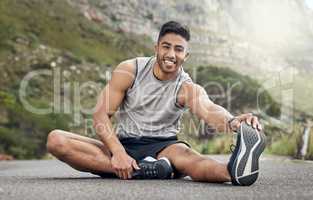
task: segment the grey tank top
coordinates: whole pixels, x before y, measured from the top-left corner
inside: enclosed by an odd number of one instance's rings
[[[119,138],[147,136],[152,137],[169,137],[174,136],[179,132],[180,126],[180,119],[185,109],[177,103],[177,94],[183,82],[192,82],[190,76],[181,68],[176,78],[171,80],[162,81],[156,78],[153,72],[153,66],[156,61],[156,57],[139,57],[135,59],[136,71],[136,76],[132,86],[127,90],[123,101],[117,113],[117,118],[118,122],[116,131]]]

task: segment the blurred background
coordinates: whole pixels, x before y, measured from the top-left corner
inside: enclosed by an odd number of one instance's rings
[[[266,153],[290,156],[294,158],[313,159],[313,135],[312,131],[313,107],[313,83],[312,79],[313,71],[313,0],[200,0],[196,1],[178,0],[113,0],[0,0],[0,160],[21,159],[45,159],[50,158],[46,151],[45,144],[48,133],[54,129],[62,129],[97,138],[92,126],[92,109],[95,105],[97,96],[108,80],[112,71],[118,63],[129,58],[153,55],[153,47],[161,25],[170,20],[176,20],[189,26],[191,30],[190,58],[184,66],[195,82],[203,86],[213,101],[225,107],[232,113],[252,112],[260,117],[268,137]],[[218,134],[209,126],[186,112],[182,120],[180,138],[186,140],[199,152],[209,154],[230,153],[229,145],[233,142],[234,137],[224,134]]]

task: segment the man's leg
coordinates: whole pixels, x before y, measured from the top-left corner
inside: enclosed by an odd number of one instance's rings
[[[217,182],[227,182],[231,180],[229,173],[227,169],[227,165],[218,162],[205,156],[198,153],[190,148],[186,145],[182,143],[177,143],[171,145],[167,147],[158,154],[158,158],[163,156],[167,157],[177,170],[182,173],[191,177],[194,181]]]
[[[69,132],[61,130],[54,130],[49,133],[47,141],[47,150],[53,155],[60,160],[68,164],[72,167],[78,170],[86,172],[97,173],[104,173],[102,172],[111,173],[115,173],[111,166],[110,157],[111,157],[108,149],[103,143],[98,140],[93,139]]]

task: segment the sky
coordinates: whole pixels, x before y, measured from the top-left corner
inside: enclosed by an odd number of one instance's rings
[[[313,0],[305,0],[308,6],[312,9],[313,9]]]

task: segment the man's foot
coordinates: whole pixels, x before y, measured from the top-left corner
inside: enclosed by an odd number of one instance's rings
[[[259,132],[255,129],[245,123],[241,123],[240,129],[238,131],[236,146],[230,159],[227,167],[229,172],[231,176],[231,180],[234,185],[239,185],[246,186],[251,185],[257,180],[259,172],[259,158],[265,147],[266,138],[263,132]]]
[[[173,174],[173,169],[171,165],[169,160],[167,158],[163,157],[158,160],[155,159],[151,157],[146,157],[146,158],[142,160],[138,163],[138,165],[141,169],[139,170],[134,171],[133,176],[134,179],[168,179],[172,178]]]

